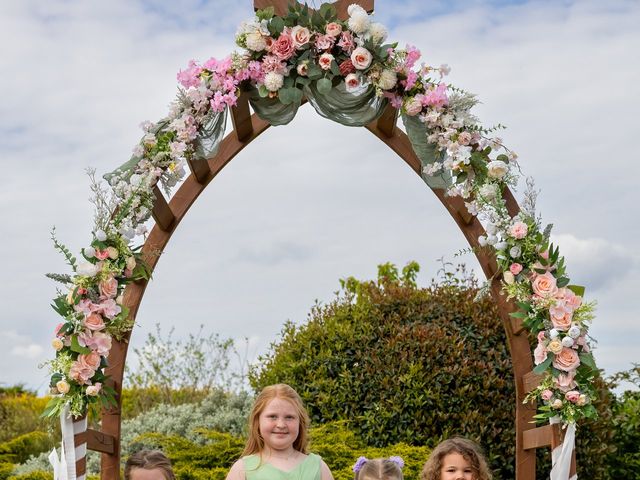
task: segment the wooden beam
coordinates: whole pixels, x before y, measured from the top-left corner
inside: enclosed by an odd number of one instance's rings
[[[347,10],[349,5],[354,4],[360,5],[363,9],[369,13],[372,13],[374,10],[374,0],[339,0],[334,3],[334,7],[336,8],[338,19],[342,20],[346,20],[349,18]]]
[[[522,319],[511,317],[510,319],[512,330],[514,335],[519,335],[523,333],[523,332],[526,333],[527,331],[523,324]]]
[[[253,129],[248,99],[249,95],[244,91],[237,100],[236,106],[231,107],[231,115],[232,121],[236,135],[236,137],[239,141],[243,141],[251,136],[253,132]]]
[[[542,375],[537,374],[532,371],[522,376],[523,382],[523,388],[525,392],[530,392],[534,389],[539,386],[542,380]]]
[[[544,447],[549,447],[552,445],[555,425],[547,425],[523,431],[523,449],[528,450]]]
[[[153,191],[155,198],[154,206],[152,212],[153,217],[157,225],[159,225],[162,230],[169,231],[173,225],[175,220],[175,217],[164,196],[157,185],[154,185]]]
[[[87,448],[91,450],[103,453],[112,454],[115,452],[116,440],[112,435],[109,435],[97,430],[89,429],[86,431],[87,435]]]
[[[208,178],[211,174],[211,170],[208,161],[205,159],[198,159],[196,160],[192,159],[188,159],[187,162],[190,169],[193,175],[196,179],[198,183],[202,184],[206,182]]]
[[[382,114],[377,121],[376,125],[379,130],[388,137],[392,137],[394,135],[395,131],[398,114],[398,109],[394,108],[389,102],[386,107]]]
[[[333,4],[336,9],[339,21],[348,19],[348,14],[347,10],[349,5],[354,4],[360,5],[363,9],[369,13],[374,12],[374,0],[339,0],[333,3]],[[275,15],[282,16],[287,15],[289,4],[296,4],[295,0],[254,0],[254,11],[261,10],[273,6]]]

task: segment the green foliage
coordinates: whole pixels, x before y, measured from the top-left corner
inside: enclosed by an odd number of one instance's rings
[[[145,388],[137,387],[123,389],[122,394],[122,415],[123,419],[130,419],[149,411],[160,405],[173,406],[191,403],[199,403],[210,393],[203,390],[195,390],[190,388],[172,389],[168,390],[155,386]]]
[[[2,427],[0,430],[0,442],[5,442],[21,435],[38,430],[47,431],[48,422],[39,417],[49,399],[36,397],[34,394],[25,390],[20,386],[15,387],[6,387],[0,395],[0,424]],[[54,436],[59,435],[55,431]]]
[[[261,366],[250,373],[250,382],[256,391],[270,384],[284,382],[293,386],[301,395],[314,422],[346,420],[367,446],[378,447],[403,442],[408,444],[433,446],[444,438],[459,434],[477,441],[483,446],[496,478],[513,478],[515,446],[515,392],[510,357],[503,327],[491,298],[474,299],[478,291],[474,282],[443,270],[444,283],[424,288],[415,286],[416,264],[409,265],[401,275],[395,266],[387,264],[380,267],[377,281],[359,281],[351,278],[341,281],[342,290],[332,302],[325,306],[317,305],[312,309],[308,323],[300,326],[289,323],[282,330],[282,340],[261,361]],[[603,456],[590,455],[602,452],[609,438],[604,419],[580,429],[594,431],[594,437],[580,445],[579,458],[589,458],[584,475],[593,479],[606,468]]]
[[[4,443],[0,444],[0,461],[15,463],[21,463],[25,461],[31,456],[36,455],[49,450],[53,447],[53,442],[47,433],[39,431],[26,433]]]
[[[13,470],[13,465],[10,463],[4,463],[1,459],[0,462],[0,480],[5,480],[12,474]]]
[[[53,473],[48,471],[37,470],[32,472],[17,475],[13,475],[9,477],[12,480],[53,480]]]

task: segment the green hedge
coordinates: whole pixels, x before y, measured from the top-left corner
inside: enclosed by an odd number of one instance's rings
[[[451,435],[462,435],[482,444],[497,479],[514,478],[515,433],[514,426],[515,394],[511,361],[503,327],[491,297],[474,301],[478,291],[473,282],[449,276],[444,284],[419,289],[415,283],[418,266],[412,262],[400,274],[395,266],[388,264],[380,266],[377,281],[363,282],[350,278],[342,282],[343,289],[330,304],[313,308],[308,323],[298,326],[289,322],[282,331],[282,338],[261,361],[261,367],[251,372],[250,381],[257,392],[266,385],[283,382],[290,384],[300,393],[314,422],[346,420],[368,446],[383,446],[399,442],[432,446]],[[579,452],[582,477],[605,478],[607,456],[602,454],[609,439],[606,425],[589,426],[595,437],[587,440],[590,448]],[[542,462],[539,477],[548,473],[548,466]],[[540,458],[549,458],[549,452],[545,450]]]
[[[21,463],[27,460],[30,456],[39,454],[53,448],[53,442],[47,433],[39,431],[35,431],[17,437],[9,441],[0,444],[0,461],[11,463]]]

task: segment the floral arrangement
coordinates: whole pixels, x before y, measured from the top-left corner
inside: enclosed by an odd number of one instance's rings
[[[50,363],[53,398],[46,413],[56,416],[64,404],[70,404],[73,415],[81,415],[93,401],[113,402],[113,391],[105,386],[104,368],[113,337],[118,339],[133,326],[122,303],[122,291],[129,282],[149,276],[135,248],[129,246],[137,235],[144,235],[154,200],[153,188],[159,181],[168,194],[185,174],[185,161],[203,158],[198,149],[204,131],[236,103],[241,91],[251,90],[261,97],[287,105],[301,103],[306,87],[313,87],[320,94],[327,94],[339,85],[354,96],[369,88],[403,114],[403,118],[418,120],[422,134],[437,154],[433,161],[424,163],[424,178],[442,174],[451,179],[446,194],[462,197],[470,213],[478,217],[487,233],[478,239],[482,248],[494,249],[504,290],[520,309],[512,314],[537,337],[534,372],[543,375],[542,383],[526,399],[540,402],[538,420],[558,416],[566,423],[595,416],[593,379],[597,372],[587,338],[594,305],[583,301],[584,288],[569,285],[563,258],[549,240],[550,228],[543,229],[535,212],[535,193],[530,182],[521,212],[512,219],[501,196],[506,186],[515,186],[518,179],[517,155],[509,150],[469,112],[478,101],[471,95],[442,81],[450,67],[418,64],[421,54],[415,47],[398,48],[397,43],[386,44],[387,30],[358,5],[349,6],[347,21],[338,20],[331,4],[323,4],[317,12],[301,5],[292,6],[284,17],[275,16],[272,8],[258,11],[253,19],[241,25],[235,41],[243,50],[221,60],[212,58],[201,65],[193,60],[176,76],[182,87],[166,118],[156,123],[145,122],[142,126],[144,134],[130,161],[107,178],[114,191],[110,196],[94,181],[97,211],[92,243],[82,251],[85,262],[78,264],[65,247],[54,241],[74,270],[74,275],[51,275],[67,287],[54,301],[54,308],[65,320],[56,328],[53,345],[58,354]]]

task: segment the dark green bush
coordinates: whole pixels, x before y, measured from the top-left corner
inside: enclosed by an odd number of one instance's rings
[[[38,470],[26,474],[11,476],[10,479],[13,480],[53,480],[53,472],[47,472]]]
[[[346,420],[368,446],[382,446],[400,442],[432,447],[444,438],[459,434],[477,441],[483,446],[497,480],[514,478],[515,431],[514,426],[515,394],[511,361],[503,327],[490,297],[475,301],[477,290],[473,281],[448,276],[444,284],[419,289],[415,283],[417,264],[409,264],[400,275],[394,265],[379,266],[378,281],[361,282],[351,278],[341,282],[343,289],[330,304],[313,308],[308,323],[299,326],[289,323],[284,327],[281,340],[261,362],[261,367],[251,373],[250,380],[256,392],[268,384],[283,382],[291,385],[302,395],[314,422]],[[604,457],[582,450],[578,456],[588,458],[589,470],[582,473],[588,478],[601,478],[606,467]],[[603,431],[588,443],[598,452],[602,451]]]
[[[0,454],[5,462],[21,463],[27,460],[30,456],[39,454],[53,448],[53,442],[47,433],[39,431],[35,431],[17,437],[9,441],[0,444]]]

